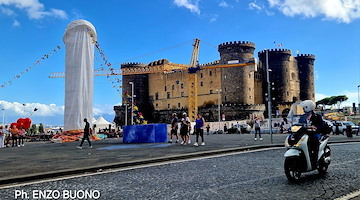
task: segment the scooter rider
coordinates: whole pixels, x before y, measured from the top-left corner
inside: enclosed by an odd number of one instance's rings
[[[311,158],[313,165],[316,162],[319,149],[319,141],[323,132],[324,128],[324,122],[321,116],[317,114],[315,114],[314,110],[316,106],[316,105],[313,101],[309,100],[304,100],[306,101],[302,101],[299,105],[304,108],[303,109],[305,113],[304,115],[300,117],[299,122],[300,123],[305,124],[309,126],[314,130],[313,132],[309,132],[309,141],[308,141]]]

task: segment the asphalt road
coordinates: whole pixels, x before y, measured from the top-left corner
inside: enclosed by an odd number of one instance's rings
[[[98,191],[101,195],[100,199],[334,199],[360,189],[360,173],[358,173],[360,162],[359,154],[360,147],[357,143],[331,145],[332,153],[332,162],[326,175],[322,178],[315,172],[305,174],[300,184],[293,184],[288,182],[284,174],[283,165],[285,148],[262,151],[250,152],[221,157],[193,160],[135,169],[103,174],[50,182],[40,183],[13,188],[1,189],[0,194],[1,199],[15,199],[15,191],[22,191],[28,194],[29,199],[35,199],[32,193],[37,190],[43,191],[48,190],[61,192],[70,190],[77,191]]]

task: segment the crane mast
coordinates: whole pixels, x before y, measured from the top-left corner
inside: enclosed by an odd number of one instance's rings
[[[193,46],[194,46],[190,63],[190,67],[188,71],[189,72],[188,79],[188,115],[191,121],[193,121],[196,119],[196,115],[198,111],[198,87],[197,72],[199,68],[198,63],[199,48],[200,40],[196,38]]]

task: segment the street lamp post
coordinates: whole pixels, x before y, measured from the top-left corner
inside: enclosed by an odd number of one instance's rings
[[[128,108],[128,104],[126,102],[125,107],[125,126],[127,126],[127,114],[128,116],[127,112]]]
[[[215,90],[217,91],[219,95],[218,102],[218,124],[219,128],[218,126],[218,131],[220,131],[220,127],[221,117],[221,110],[220,106],[221,96],[221,91],[223,90],[220,89]]]
[[[3,126],[5,126],[5,110],[6,109],[2,108],[3,114]]]
[[[133,111],[134,105],[134,82],[129,82],[129,83],[131,86],[131,125],[133,125],[133,121],[134,109]]]
[[[360,95],[359,91],[360,85],[356,86],[358,87],[358,104],[357,113],[360,113]]]
[[[267,88],[268,92],[268,111],[269,125],[268,123],[271,139],[271,143],[273,143],[272,130],[272,116],[271,99],[271,87],[269,73],[270,69],[269,71],[268,54],[268,49],[266,49],[266,68],[267,82],[268,90]]]

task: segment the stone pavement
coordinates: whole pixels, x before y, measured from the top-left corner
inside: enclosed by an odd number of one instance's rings
[[[273,142],[271,145],[271,139],[269,134],[262,134],[263,140],[254,141],[254,134],[224,134],[205,135],[205,146],[194,147],[193,142],[196,140],[194,135],[191,136],[191,145],[184,146],[179,143],[123,144],[121,138],[111,139],[113,138],[100,141],[94,141],[92,149],[88,148],[86,141],[81,149],[75,148],[81,142],[65,143],[35,142],[29,142],[23,147],[4,148],[0,150],[1,165],[0,170],[0,185],[46,178],[97,171],[101,169],[107,169],[137,165],[162,161],[195,157],[219,153],[237,151],[244,151],[248,149],[253,149],[270,147],[275,146],[282,147],[287,134],[273,134]],[[360,136],[356,136],[349,138],[343,135],[331,135],[330,142],[360,142]]]

